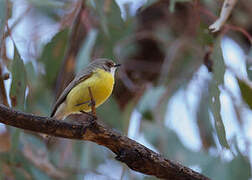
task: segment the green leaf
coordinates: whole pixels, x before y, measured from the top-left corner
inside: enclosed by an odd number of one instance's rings
[[[244,81],[238,78],[237,78],[241,93],[243,99],[249,107],[251,110],[252,108],[252,89],[251,85],[248,84]]]
[[[212,81],[210,85],[210,108],[213,114],[215,125],[215,127],[217,134],[218,139],[220,143],[223,147],[230,148],[227,141],[226,136],[225,128],[224,126],[220,112],[220,91],[218,87],[214,81]]]
[[[7,14],[7,6],[6,2],[8,1],[4,0],[0,0],[0,48],[1,50],[2,38],[4,33],[5,25],[6,18]]]
[[[252,58],[252,49],[250,49],[250,50],[247,57],[246,66],[248,76],[249,80],[251,80],[252,82],[252,60],[251,62]]]
[[[217,84],[215,85],[220,85],[224,83],[224,76],[226,68],[225,65],[222,52],[221,45],[221,40],[219,39],[217,39],[214,45],[214,47],[213,52],[211,57],[213,60],[213,78],[216,82]]]
[[[134,29],[135,28],[134,23],[136,20],[136,18],[129,18],[125,21],[122,20],[120,9],[116,3],[115,1],[111,1],[110,5],[106,8],[105,12],[104,3],[106,1],[94,1],[95,3],[95,11],[99,17],[101,33],[99,33],[96,43],[96,46],[101,49],[102,49],[103,54],[101,54],[105,57],[109,58],[114,59],[114,51],[117,46],[117,43],[131,35]]]
[[[117,129],[122,130],[123,130],[123,122],[119,120],[119,117],[122,117],[122,114],[116,101],[113,97],[110,97],[104,104],[100,106],[97,110],[98,117],[102,117],[103,121],[110,126]]]
[[[52,180],[52,178],[51,178],[46,174],[44,173],[46,172],[43,172],[35,167],[31,165],[30,168],[31,174],[33,175],[33,179],[39,179],[48,180]]]
[[[196,38],[197,42],[203,46],[206,46],[214,43],[214,38],[212,34],[207,30],[209,25],[206,23],[202,22],[201,21],[197,30],[197,34]]]
[[[25,68],[27,73],[27,81],[29,86],[35,86],[40,83],[42,83],[38,81],[38,77],[37,73],[36,73],[33,65],[32,62],[29,62],[25,64]]]
[[[153,119],[152,114],[152,110],[155,109],[156,106],[160,98],[163,94],[165,91],[165,87],[163,86],[157,86],[159,87],[155,87],[147,89],[145,93],[140,100],[138,105],[137,107],[138,111],[142,114],[145,119],[151,120]]]
[[[99,19],[101,25],[101,29],[102,29],[104,34],[107,35],[109,34],[108,28],[108,24],[107,17],[104,11],[104,5],[105,1],[93,1],[95,4],[95,8],[99,17],[98,19]]]
[[[221,49],[220,43],[220,39],[218,39],[215,43],[214,49],[213,51],[212,58],[214,63],[213,66],[213,78],[209,88],[210,96],[209,98],[210,102],[210,108],[213,114],[217,136],[219,141],[222,146],[229,149],[230,148],[226,138],[226,134],[225,129],[220,112],[220,94],[219,85],[222,85],[224,81],[225,66]]]
[[[18,151],[19,153],[20,138],[21,130],[13,127],[10,128],[11,136],[11,147],[10,162],[13,163],[17,163],[17,156],[16,158]]]
[[[46,72],[44,76],[45,83],[46,81],[50,87],[53,85],[57,76],[57,72],[59,71],[60,67],[62,61],[66,50],[68,38],[68,29],[64,29],[66,30],[61,31],[55,35],[52,39],[52,40],[44,47],[41,57],[37,60],[44,64],[44,67]]]
[[[12,80],[10,92],[10,97],[12,102],[12,106],[19,109],[24,110],[25,98],[25,94],[27,83],[27,79],[26,72],[23,60],[22,60],[16,47],[14,43],[14,58],[11,65],[11,70]]]
[[[85,40],[82,45],[82,46],[79,51],[77,56],[77,60],[75,68],[76,73],[80,72],[83,68],[83,67],[87,66],[90,61],[92,50],[95,44],[96,40],[96,39],[98,32],[96,29],[93,29],[89,31]]]
[[[202,143],[204,148],[207,149],[211,147],[215,146],[214,140],[213,137],[213,128],[211,124],[209,110],[209,102],[208,104],[209,94],[208,89],[204,88],[201,95],[201,99],[199,105],[197,109],[197,123],[199,128],[200,136]]]
[[[170,159],[178,161],[188,166],[195,165],[200,165],[200,167],[202,167],[208,163],[205,162],[210,162],[208,161],[212,159],[216,159],[212,157],[207,154],[207,153],[199,151],[200,152],[196,152],[186,148],[180,140],[178,136],[173,130],[168,128],[164,126],[161,127],[154,123],[147,121],[143,121],[142,124],[143,133],[146,140],[156,147],[160,147],[160,144],[163,144],[163,150],[161,151],[164,156]]]

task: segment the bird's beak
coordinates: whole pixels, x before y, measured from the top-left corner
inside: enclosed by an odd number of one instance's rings
[[[115,64],[114,67],[120,67],[122,65],[120,64]]]

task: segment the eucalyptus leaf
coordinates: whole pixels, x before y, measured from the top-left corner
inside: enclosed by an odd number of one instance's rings
[[[18,151],[20,150],[19,148],[20,142],[20,138],[21,130],[16,128],[11,127],[10,131],[11,133],[11,153],[12,151],[10,158],[10,159],[12,163],[16,163],[17,159],[16,161],[17,157],[16,156]]]
[[[43,172],[38,169],[35,167],[31,165],[30,170],[31,168],[31,173],[33,177],[33,179],[39,179],[48,180],[52,180],[52,178],[51,178]]]
[[[117,43],[131,35],[135,27],[134,25],[135,19],[133,18],[129,18],[125,21],[122,19],[120,10],[118,6],[115,1],[111,1],[111,2],[109,6],[105,11],[104,5],[105,1],[94,1],[96,6],[94,7],[96,7],[95,11],[100,18],[99,20],[102,31],[98,36],[97,38],[96,45],[97,48],[102,48],[103,54],[103,56],[109,58],[114,59],[114,50],[117,46]]]
[[[215,127],[217,134],[218,139],[221,145],[224,147],[229,149],[230,148],[226,138],[226,133],[222,118],[220,112],[220,91],[217,86],[215,82],[213,80],[210,85],[210,90],[209,88],[210,94],[210,99],[209,97],[210,103],[210,108],[212,112],[214,119]]]
[[[164,150],[163,154],[170,159],[181,162],[186,165],[188,166],[199,165],[199,166],[204,168],[204,167],[210,160],[217,161],[218,163],[218,158],[215,158],[202,151],[196,152],[191,150],[184,146],[177,134],[171,129],[168,128],[164,126],[165,127],[160,127],[153,123],[148,121],[143,121],[142,129],[145,137],[148,141],[149,142],[156,147],[158,147],[161,142],[159,141],[164,140],[163,145],[164,143]]]
[[[252,108],[252,89],[251,85],[250,85],[244,81],[238,78],[237,78],[241,93],[243,99],[249,107],[251,110]]]
[[[68,37],[68,29],[64,29],[64,30],[57,33],[52,39],[44,48],[40,57],[38,60],[40,62],[44,64],[45,72],[46,72],[44,76],[44,81],[48,83],[49,86],[53,86],[52,85],[55,81],[57,76],[57,72],[58,72],[65,53],[67,45]]]
[[[25,64],[25,68],[28,75],[27,78],[27,80],[29,87],[38,85],[38,83],[42,83],[38,81],[38,73],[36,73],[33,65],[32,62],[29,62]]]
[[[247,179],[251,178],[251,167],[249,161],[249,159],[241,154],[240,152],[230,163],[228,166],[229,170],[229,177],[227,179],[233,180],[242,179]]]
[[[230,148],[228,142],[226,138],[226,133],[225,129],[220,112],[220,93],[219,86],[223,84],[224,82],[225,65],[224,62],[220,44],[220,39],[218,39],[215,43],[213,52],[212,56],[213,62],[213,78],[211,82],[209,87],[210,97],[209,96],[210,104],[210,108],[212,112],[214,118],[216,133],[217,131],[217,136],[219,141],[222,146],[229,149]]]
[[[204,148],[207,149],[211,147],[215,146],[213,135],[213,128],[211,124],[209,110],[210,106],[208,101],[209,97],[209,93],[207,88],[205,87],[202,92],[200,101],[199,105],[197,109],[197,122],[199,129],[201,140]]]
[[[252,50],[251,48],[248,54],[246,64],[246,68],[249,80],[252,81]]]
[[[152,114],[153,108],[154,110],[160,98],[163,94],[165,91],[165,87],[163,86],[159,86],[157,87],[148,88],[140,100],[137,106],[138,111],[142,114],[144,118],[151,120],[153,119]]]
[[[122,130],[123,130],[123,122],[117,117],[122,117],[122,114],[116,101],[113,97],[110,97],[107,101],[98,108],[97,107],[97,111],[98,117],[102,117],[103,121],[110,126],[117,129]]]
[[[24,63],[15,45],[14,43],[14,58],[12,62],[10,72],[11,70],[12,80],[10,92],[10,96],[12,104],[12,106],[18,109],[24,110],[25,101],[25,97],[27,82],[27,77],[25,68]]]
[[[5,27],[5,23],[7,15],[7,1],[5,0],[0,0],[0,50],[1,48],[2,42],[2,38],[4,33]]]

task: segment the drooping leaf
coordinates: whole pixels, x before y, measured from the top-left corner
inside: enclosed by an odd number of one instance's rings
[[[36,73],[33,65],[32,62],[29,62],[25,64],[25,67],[27,75],[27,82],[29,87],[33,86],[37,86],[39,84],[37,83],[42,83],[37,80],[38,77],[38,74]]]
[[[47,82],[49,86],[52,86],[52,83],[56,81],[55,80],[57,76],[57,72],[59,71],[60,65],[63,59],[67,45],[68,35],[68,30],[66,29],[62,31],[61,31],[55,35],[52,39],[44,48],[41,57],[37,60],[44,64],[45,72],[44,78],[45,82]]]
[[[173,130],[166,127],[165,126],[161,127],[156,124],[152,122],[147,121],[143,121],[142,124],[142,129],[146,140],[156,147],[159,147],[162,142],[163,146],[163,150],[162,154],[166,157],[173,160],[179,161],[188,166],[199,165],[204,168],[206,164],[207,161],[208,163],[211,159],[214,161],[218,161],[217,158],[213,157],[202,151],[196,152],[189,149],[185,146],[183,144],[176,133]]]
[[[230,169],[228,169],[230,173],[229,174],[228,172],[229,176],[227,179],[233,180],[242,179],[249,179],[251,176],[251,167],[248,158],[244,156],[240,153],[238,153],[238,154],[230,163],[228,167]]]
[[[92,50],[96,41],[96,38],[98,33],[96,29],[93,29],[88,32],[87,36],[80,49],[77,56],[77,60],[75,68],[76,73],[80,72],[83,68],[83,67],[87,66],[90,61]]]
[[[196,39],[197,37],[197,43],[198,41],[201,45],[202,43],[202,46],[206,46],[214,43],[214,38],[212,34],[211,34],[207,31],[205,30],[208,28],[208,24],[207,24],[203,22],[201,22],[197,30],[197,34]]]
[[[109,58],[114,59],[114,49],[116,48],[116,44],[121,40],[122,40],[132,34],[132,33],[134,29],[134,18],[129,18],[125,21],[122,19],[120,10],[118,6],[115,1],[111,1],[111,2],[107,8],[103,8],[105,7],[104,5],[105,1],[94,1],[95,3],[95,11],[99,17],[101,29],[102,30],[99,34],[97,38],[96,45],[97,47],[102,49],[103,55],[105,57]]]
[[[199,128],[200,136],[202,143],[204,148],[207,149],[215,145],[213,137],[213,130],[210,119],[209,108],[210,108],[209,105],[208,101],[209,97],[209,93],[207,89],[205,88],[204,88],[201,95],[201,99],[199,105],[197,109],[197,123]]]
[[[152,120],[153,118],[152,112],[155,108],[161,96],[162,96],[165,91],[165,87],[164,86],[161,86],[157,87],[149,88],[145,93],[139,102],[137,107],[138,111],[142,114],[145,119]]]
[[[225,68],[226,70],[225,65],[222,52],[221,45],[221,40],[219,39],[217,39],[214,45],[213,52],[211,57],[213,60],[213,78],[217,84],[216,85],[218,86],[224,83],[224,80]]]
[[[238,78],[237,78],[241,93],[243,99],[249,107],[251,110],[252,108],[252,89],[251,85],[250,85],[244,81]]]
[[[120,130],[123,130],[123,122],[117,117],[122,117],[122,115],[118,105],[113,97],[110,97],[105,103],[98,108],[97,109],[97,113],[99,117],[102,117],[103,121],[110,126],[116,128]]]
[[[247,56],[246,67],[247,72],[248,76],[248,77],[252,82],[252,50],[251,48]]]
[[[231,180],[242,179],[249,179],[251,176],[251,165],[249,161],[249,158],[241,152],[238,146],[238,142],[236,137],[234,140],[234,147],[237,154],[232,161],[228,164],[229,172],[230,177],[226,179],[233,179]]]
[[[6,2],[8,1],[5,0],[0,0],[0,48],[1,50],[2,39],[5,27],[5,23],[7,14],[7,6]]]
[[[31,89],[30,92],[27,97],[27,110],[28,112],[32,112],[41,115],[49,115],[51,111],[50,107],[51,107],[53,97],[51,92],[50,89],[45,86],[44,85],[42,80],[41,84],[36,87],[36,89]]]
[[[18,109],[24,110],[25,100],[25,95],[27,83],[27,77],[25,68],[24,63],[15,45],[14,43],[14,58],[12,62],[10,72],[11,70],[12,80],[10,92],[10,96],[12,104],[12,106]]]
[[[20,143],[19,138],[20,138],[21,130],[16,128],[11,127],[10,129],[11,135],[11,152],[10,150],[11,154],[10,159],[12,163],[16,163],[17,156],[16,158],[17,151],[18,153],[19,151],[19,147]]]
[[[49,88],[47,87],[48,83],[47,79],[44,77],[48,77],[46,75],[40,76],[40,74],[39,73],[35,71],[35,68],[31,62],[29,62],[25,64],[26,71],[29,76],[27,77],[28,81],[28,84],[29,92],[27,96],[26,103],[26,111],[28,112],[37,113],[35,114],[47,115],[50,113],[50,109],[47,107],[50,107],[52,102],[52,100],[53,98]],[[53,73],[53,72],[54,71],[50,72]]]
[[[223,84],[224,80],[225,66],[222,53],[220,44],[220,40],[218,39],[215,43],[215,44],[212,56],[213,62],[214,62],[213,67],[213,78],[211,82],[209,87],[210,97],[209,96],[210,104],[210,108],[212,112],[214,118],[216,133],[217,131],[217,136],[219,141],[222,146],[229,149],[229,145],[226,138],[226,134],[225,129],[220,112],[220,93],[219,86]]]
[[[213,80],[210,85],[210,99],[209,97],[210,103],[210,108],[212,112],[214,119],[215,127],[217,134],[218,139],[221,145],[224,147],[229,149],[230,148],[226,138],[226,133],[222,118],[220,112],[220,91],[217,86],[215,82]]]

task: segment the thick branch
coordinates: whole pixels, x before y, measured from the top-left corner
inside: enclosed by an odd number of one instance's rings
[[[9,125],[19,128],[60,137],[68,138],[73,139],[86,140],[94,142],[100,145],[105,146],[116,154],[116,159],[127,164],[130,168],[136,171],[146,174],[155,176],[159,178],[178,180],[185,180],[183,179],[192,180],[208,180],[208,178],[192,170],[177,163],[171,161],[156,153],[142,145],[132,140],[127,137],[122,135],[115,131],[103,126],[102,124],[89,117],[90,118],[85,117],[85,121],[81,124],[65,122],[56,120],[51,118],[38,116],[17,111],[10,109],[3,105],[0,105],[0,122]],[[80,118],[83,118],[82,114],[77,116]]]

